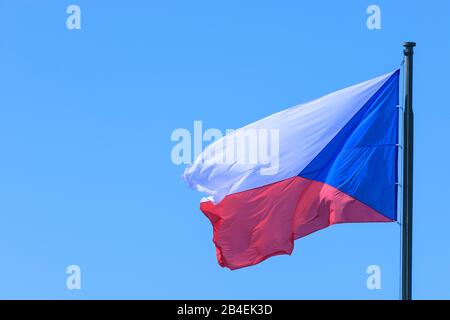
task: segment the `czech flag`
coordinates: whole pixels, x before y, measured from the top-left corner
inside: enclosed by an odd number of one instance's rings
[[[191,188],[206,193],[209,197],[201,202],[200,209],[212,222],[218,262],[221,266],[235,269],[253,265],[275,255],[292,253],[294,240],[333,224],[356,222],[391,222],[396,220],[397,192],[399,69],[388,74],[332,93],[313,101],[284,110],[230,133],[208,146],[184,172],[184,179]]]

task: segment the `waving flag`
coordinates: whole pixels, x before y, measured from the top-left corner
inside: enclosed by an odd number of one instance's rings
[[[219,265],[233,269],[254,265],[274,255],[291,254],[296,239],[336,223],[361,222],[391,222],[396,220],[397,186],[398,117],[399,70],[390,73],[327,95],[316,100],[284,110],[233,132],[208,146],[192,165],[185,170],[184,177],[190,187],[206,193],[209,197],[201,202],[200,208],[212,223]],[[260,161],[251,155],[253,150],[260,154],[261,148],[266,149]],[[248,144],[249,149],[241,147],[253,137],[260,138]]]

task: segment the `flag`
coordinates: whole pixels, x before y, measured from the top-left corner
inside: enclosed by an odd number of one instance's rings
[[[208,146],[185,171],[183,177],[190,187],[205,193],[208,197],[200,202],[200,208],[213,225],[213,237],[218,261],[221,266],[236,269],[256,264],[272,256],[293,253],[294,240],[334,224],[356,222],[391,222],[396,220],[397,196],[397,181],[399,70],[332,93],[310,102],[286,109],[228,134]]]

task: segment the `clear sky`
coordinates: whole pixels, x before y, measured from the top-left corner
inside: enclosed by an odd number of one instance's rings
[[[70,1],[0,0],[0,298],[318,298],[395,299],[399,297],[400,228],[398,224],[359,224],[334,226],[296,241],[293,255],[274,257],[256,266],[234,271],[222,268],[217,264],[210,223],[199,210],[200,193],[188,189],[181,178],[184,167],[171,162],[171,133],[178,128],[193,130],[194,120],[202,120],[204,128],[237,128],[283,109],[391,71],[401,66],[403,41],[416,41],[414,106],[416,117],[414,227],[414,298],[450,298],[450,215],[448,203],[450,191],[450,106],[448,101],[450,65],[450,1],[389,1],[385,0],[307,1],[99,1],[76,0]],[[81,290],[66,289],[66,267],[77,264],[81,269]],[[375,264],[382,268],[381,290],[368,290],[366,268]],[[81,7],[81,30],[68,30],[66,9],[71,3]],[[381,30],[368,30],[366,9],[371,3],[381,7]]]

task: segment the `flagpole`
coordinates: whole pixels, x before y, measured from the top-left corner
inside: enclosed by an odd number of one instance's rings
[[[404,92],[404,134],[403,149],[404,153],[403,160],[403,214],[402,237],[402,300],[412,300],[412,242],[413,220],[413,148],[414,122],[414,116],[412,108],[413,94],[413,56],[416,43],[412,42],[404,42],[405,71]]]

